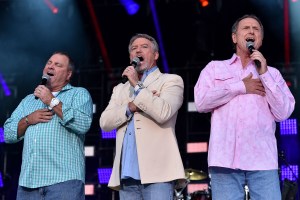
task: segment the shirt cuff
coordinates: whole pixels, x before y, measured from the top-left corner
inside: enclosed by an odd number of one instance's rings
[[[272,88],[275,88],[276,86],[275,81],[271,75],[269,71],[265,72],[264,74],[260,75],[260,79],[262,83],[264,86],[265,87],[270,88],[272,91]]]

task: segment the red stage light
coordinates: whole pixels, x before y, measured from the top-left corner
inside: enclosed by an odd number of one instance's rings
[[[53,13],[53,14],[57,14],[58,12],[58,8],[53,5],[50,0],[44,0],[44,1],[49,8]]]
[[[209,1],[207,0],[199,0],[199,4],[200,3],[202,7],[205,7],[209,5]]]
[[[56,7],[52,9],[52,12],[55,14],[59,13],[58,12],[58,7],[57,9]]]

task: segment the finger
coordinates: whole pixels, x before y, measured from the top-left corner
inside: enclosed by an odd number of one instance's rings
[[[266,95],[265,91],[255,90],[255,92],[254,93],[261,96],[265,96]]]
[[[264,92],[260,92],[260,94],[258,95],[264,96],[267,94]]]
[[[132,66],[128,66],[128,70],[131,71],[136,69]]]
[[[46,117],[50,117],[48,116],[52,117],[53,115],[53,113],[52,112],[49,112],[45,113],[41,116]]]
[[[126,68],[122,74],[123,77],[124,75],[127,76],[129,75],[129,72]]]
[[[51,120],[53,116],[54,115],[46,115],[45,117],[44,115],[42,119],[49,120]]]
[[[40,119],[40,122],[45,123],[50,121],[52,119]]]
[[[34,96],[37,96],[38,98],[38,92],[36,91],[34,91]]]

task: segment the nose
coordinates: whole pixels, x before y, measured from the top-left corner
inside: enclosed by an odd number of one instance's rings
[[[251,26],[249,30],[251,31],[249,32],[253,34],[254,32],[254,28],[252,27]]]
[[[48,64],[47,68],[52,69],[53,69],[53,64]]]
[[[141,47],[137,47],[136,49],[136,53],[141,52]]]

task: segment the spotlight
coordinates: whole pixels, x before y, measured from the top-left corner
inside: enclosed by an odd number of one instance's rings
[[[117,130],[115,129],[111,130],[113,131],[106,132],[101,129],[100,134],[101,134],[101,138],[104,139],[112,139],[116,138],[116,134]]]
[[[207,152],[208,150],[208,143],[206,142],[194,142],[190,143],[187,143],[187,153],[200,153]]]
[[[4,143],[4,130],[1,126],[0,129],[0,143]]]
[[[203,7],[207,7],[209,5],[209,1],[207,0],[199,0],[200,5]]]
[[[120,2],[124,7],[129,15],[133,15],[137,13],[140,7],[139,4],[138,4],[132,0],[120,0]]]
[[[7,84],[2,75],[1,73],[0,75],[0,83],[2,86],[5,96],[10,96],[11,94],[11,92],[8,86],[7,85]]]
[[[107,184],[109,182],[109,178],[110,178],[112,172],[112,168],[98,168],[98,179],[100,184]]]
[[[53,14],[57,14],[59,10],[58,9],[58,8],[54,6],[50,0],[44,0],[44,1],[49,8],[52,12]]]
[[[298,127],[297,119],[293,118],[285,120],[281,122],[280,123],[280,134],[283,135],[297,135],[297,125]]]
[[[1,171],[0,173],[0,188],[4,187],[3,179],[2,178]]]
[[[194,102],[188,102],[187,111],[190,112],[197,112],[197,110]]]
[[[88,157],[94,157],[95,155],[95,147],[93,146],[85,146],[85,156]]]
[[[95,195],[95,186],[92,184],[85,184],[85,195]]]

